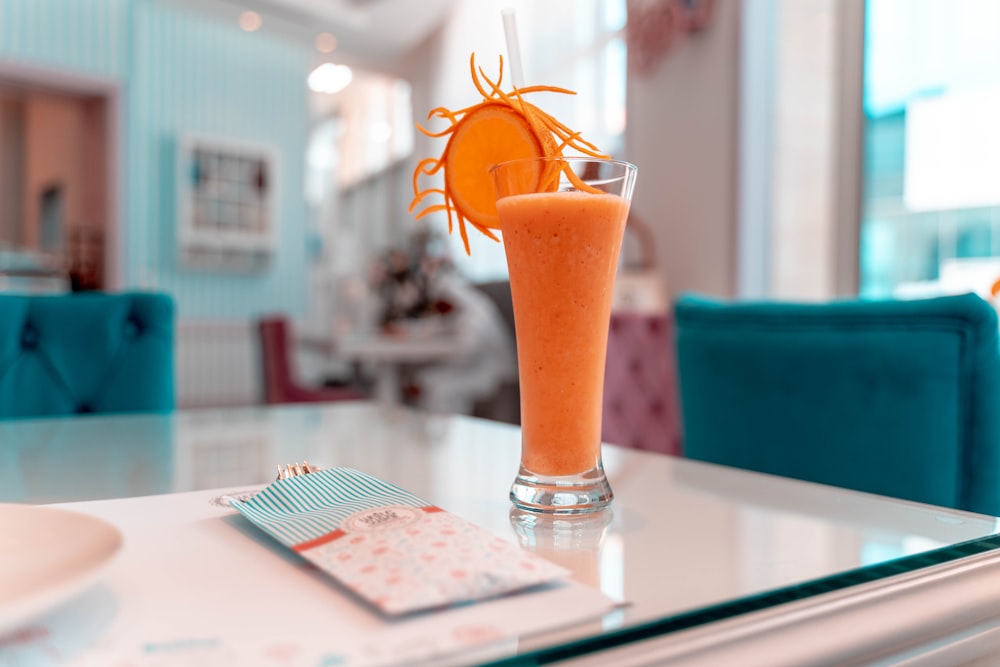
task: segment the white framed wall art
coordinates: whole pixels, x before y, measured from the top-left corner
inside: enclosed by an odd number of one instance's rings
[[[277,238],[275,211],[278,163],[276,152],[269,147],[246,141],[188,135],[179,140],[176,160],[177,204],[178,217],[177,234],[179,258],[182,265],[194,268],[230,270],[262,270],[269,265],[274,252]]]

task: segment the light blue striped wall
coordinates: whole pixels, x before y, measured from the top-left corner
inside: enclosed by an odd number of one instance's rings
[[[174,294],[181,318],[239,319],[270,311],[282,311],[299,318],[307,310],[306,206],[303,195],[303,167],[309,120],[305,81],[310,65],[310,47],[263,31],[247,34],[228,21],[162,0],[0,0],[0,59],[69,73],[77,72],[117,79],[123,92],[124,116],[121,194],[124,287],[158,288]],[[177,139],[191,133],[272,146],[279,158],[277,217],[280,233],[274,263],[265,271],[243,274],[208,273],[182,269],[176,260],[174,154]]]
[[[63,71],[86,73],[91,76],[120,78],[126,74],[128,40],[129,0],[0,0],[0,58],[17,63]]]
[[[309,120],[306,84],[310,61],[309,48],[261,32],[250,34],[239,29],[237,25],[209,19],[161,1],[135,1],[128,128],[131,188],[127,202],[127,263],[129,276],[141,284],[148,284],[152,276],[156,286],[173,292],[187,316],[235,318],[273,309],[303,316],[307,306],[305,236],[307,211],[303,193],[303,170]],[[265,271],[249,274],[208,274],[181,269],[176,261],[174,154],[177,139],[187,133],[248,140],[277,149],[279,159],[277,217],[280,233],[274,263]]]

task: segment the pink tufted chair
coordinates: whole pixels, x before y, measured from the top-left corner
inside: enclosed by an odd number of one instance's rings
[[[608,346],[603,409],[603,440],[608,443],[638,449],[676,455],[681,453],[681,426],[672,317],[668,314],[631,312],[614,312],[611,317]]]

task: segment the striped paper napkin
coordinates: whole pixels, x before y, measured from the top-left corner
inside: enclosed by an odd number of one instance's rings
[[[567,575],[568,571],[527,551],[392,484],[353,469],[333,468],[274,482],[248,500],[230,500],[233,507],[282,544],[294,550],[386,614],[396,615],[495,597],[551,581]]]

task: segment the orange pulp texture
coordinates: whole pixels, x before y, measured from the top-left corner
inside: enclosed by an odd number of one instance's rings
[[[492,230],[499,228],[494,189],[489,171],[495,164],[520,158],[561,156],[566,147],[593,157],[607,157],[559,121],[523,99],[526,94],[541,92],[576,94],[569,90],[549,86],[515,87],[509,92],[501,91],[502,73],[494,83],[476,66],[474,53],[469,62],[472,80],[483,101],[456,112],[440,106],[429,113],[428,118],[441,118],[450,121],[449,127],[437,134],[418,125],[420,131],[430,137],[450,136],[442,155],[437,158],[426,158],[418,163],[413,175],[414,196],[409,211],[414,212],[429,195],[441,195],[443,203],[424,207],[415,217],[419,219],[429,214],[442,211],[447,213],[449,234],[453,231],[456,219],[466,252],[470,253],[466,222],[490,239],[499,240]],[[420,177],[434,175],[444,170],[444,188],[420,188]],[[553,175],[544,175],[536,187],[538,191],[553,189],[556,183]],[[580,189],[587,189],[582,183],[576,183]]]
[[[521,392],[522,465],[532,473],[554,476],[580,474],[596,467],[600,458],[602,401],[606,351],[614,279],[629,207],[628,202],[617,195],[576,192],[550,192],[504,197],[497,202],[514,302],[514,309]]]

